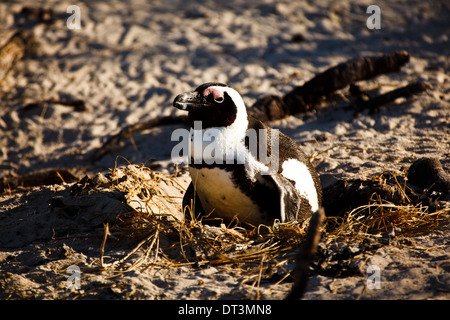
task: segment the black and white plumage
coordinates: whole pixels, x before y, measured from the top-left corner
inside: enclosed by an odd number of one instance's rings
[[[307,218],[321,206],[321,188],[318,175],[306,156],[295,142],[277,130],[272,129],[256,119],[248,115],[243,99],[237,91],[223,83],[205,83],[192,92],[179,94],[172,104],[179,109],[187,111],[191,128],[190,141],[190,160],[189,167],[192,180],[183,199],[183,207],[190,206],[195,193],[195,211],[221,218],[228,222],[236,218],[240,222],[256,226],[260,224],[271,225],[276,218],[282,222],[293,220],[302,221]],[[277,167],[273,171],[270,163],[262,162],[261,153],[254,152],[251,144],[253,140],[248,137],[256,137],[257,148],[265,148],[268,157],[277,161]],[[214,153],[205,152],[211,145],[213,140]],[[274,140],[278,143],[278,148],[272,148]]]

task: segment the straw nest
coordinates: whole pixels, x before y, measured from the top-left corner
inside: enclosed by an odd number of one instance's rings
[[[182,197],[190,180],[187,175],[170,176],[150,169],[144,166],[130,165],[114,168],[109,175],[98,175],[91,179],[85,178],[73,187],[76,193],[119,192],[130,208],[129,212],[120,214],[114,222],[104,223],[103,238],[99,257],[92,265],[92,272],[107,271],[110,277],[138,269],[142,271],[151,268],[170,268],[183,266],[202,267],[213,265],[233,268],[247,273],[247,279],[261,279],[262,273],[266,274],[272,267],[281,267],[293,259],[295,252],[305,234],[307,222],[301,224],[297,222],[281,223],[277,221],[271,226],[258,226],[248,229],[241,228],[236,222],[226,226],[222,221],[209,221],[207,217],[184,216],[181,212]],[[113,250],[119,247],[126,250]]]
[[[130,208],[129,212],[119,215],[114,223],[104,223],[104,232],[100,256],[93,266],[94,270],[111,271],[114,276],[137,269],[142,270],[157,267],[168,268],[184,266],[200,267],[208,265],[219,265],[246,271],[248,278],[259,282],[263,275],[267,276],[273,268],[283,269],[284,274],[277,283],[291,277],[291,271],[284,269],[287,263],[292,262],[305,234],[308,222],[300,223],[296,222],[282,223],[276,220],[272,226],[257,226],[245,229],[236,224],[226,225],[221,222],[211,225],[206,217],[184,216],[181,212],[182,197],[189,182],[188,174],[172,176],[151,170],[143,166],[129,165],[114,169],[110,175],[105,176],[99,175],[83,184],[85,193],[93,188],[121,192]],[[398,182],[401,174],[384,173],[367,180],[368,185],[376,185],[390,188],[397,194],[396,203],[388,201],[378,194],[376,188],[367,204],[351,208],[339,216],[327,218],[320,245],[328,246],[338,241],[346,243],[370,241],[380,241],[394,232],[398,235],[406,235],[421,231],[428,231],[448,220],[449,208],[432,212],[418,201],[412,189]],[[107,243],[123,244],[127,242],[126,250],[116,255],[104,248]],[[325,254],[326,250],[319,250],[319,254]]]
[[[365,180],[358,180],[353,183],[355,188],[364,190],[363,194],[368,197],[367,203],[360,205],[362,199],[354,199],[354,203],[349,203],[349,207],[342,215],[327,218],[327,237],[334,240],[351,239],[356,239],[368,237],[396,236],[394,235],[410,236],[421,233],[426,233],[448,221],[448,216],[450,209],[447,201],[439,205],[437,199],[448,197],[448,193],[436,192],[431,189],[418,188],[408,183],[407,172],[392,172],[388,171],[375,175]],[[354,195],[359,196],[361,192]]]

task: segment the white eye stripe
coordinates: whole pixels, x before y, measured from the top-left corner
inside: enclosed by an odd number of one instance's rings
[[[218,91],[220,90],[215,89],[215,87],[211,87],[204,90],[203,95],[205,97],[206,97],[212,94],[214,99],[216,102],[223,101],[223,97],[224,93],[223,91]]]
[[[224,101],[224,96],[225,92],[226,92],[228,96],[233,102],[239,110],[240,109],[246,113],[246,108],[241,96],[240,95],[237,91],[230,87],[215,86],[211,86],[205,90],[203,94],[208,93],[208,94],[213,93],[214,99],[216,102],[220,103]],[[220,96],[223,100],[217,100]]]
[[[245,104],[242,98],[238,92],[231,87],[217,86],[211,86],[202,92],[204,96],[207,91],[209,95],[213,91],[218,92],[220,96],[224,99],[225,91],[227,95],[227,99],[231,99],[236,107],[237,111],[236,118],[233,124],[227,127],[226,128],[226,131],[232,133],[229,139],[238,140],[244,137],[247,129],[248,123],[247,113]],[[225,127],[222,127],[218,129],[225,128]]]

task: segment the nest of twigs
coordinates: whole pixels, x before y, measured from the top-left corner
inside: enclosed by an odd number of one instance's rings
[[[276,259],[290,260],[293,249],[298,247],[305,233],[307,223],[301,224],[297,222],[281,223],[277,221],[271,226],[260,226],[249,229],[242,228],[235,224],[233,226],[215,222],[213,226],[204,218],[180,215],[182,198],[186,185],[185,176],[177,177],[166,175],[143,166],[129,165],[115,168],[110,175],[97,176],[89,181],[83,181],[84,192],[91,192],[87,190],[121,192],[130,208],[129,212],[118,216],[114,223],[105,223],[101,254],[95,267],[120,274],[138,268],[192,266],[218,265],[245,266],[260,266],[263,260],[265,269],[270,263],[277,264],[281,263]],[[128,243],[128,254],[115,255],[108,252],[107,248],[121,244]],[[116,243],[109,246],[107,244]]]
[[[152,171],[146,167],[129,165],[125,167],[115,168],[102,184],[110,189],[122,192],[131,208],[129,213],[120,215],[112,225],[105,224],[104,236],[98,264],[95,268],[110,271],[117,275],[136,269],[143,270],[155,267],[169,268],[183,266],[201,267],[211,265],[227,266],[247,272],[248,278],[259,282],[262,276],[275,268],[284,269],[284,274],[277,283],[283,281],[291,276],[291,272],[282,268],[285,264],[294,260],[296,250],[302,242],[309,222],[300,223],[296,222],[282,223],[276,222],[271,226],[260,226],[249,229],[245,229],[236,224],[232,226],[221,223],[212,226],[204,219],[197,217],[180,217],[182,196],[186,184],[180,183],[180,177],[175,177]],[[388,197],[375,189],[367,204],[351,207],[339,216],[328,217],[322,238],[325,243],[340,241],[348,242],[375,237],[394,231],[398,235],[410,235],[414,233],[429,231],[448,220],[449,208],[431,212],[414,197],[411,189],[404,184],[398,183],[398,177],[389,173],[395,182],[389,182],[386,172],[367,180],[367,186],[382,185],[381,191],[387,188],[397,194]],[[126,254],[116,255],[110,254],[104,244],[113,243],[129,243]],[[176,189],[175,194],[168,192],[167,185]],[[178,205],[178,213],[173,212]],[[393,199],[398,202],[387,201]]]
[[[437,193],[430,189],[424,189],[413,186],[408,183],[407,172],[383,172],[364,181],[358,180],[353,182],[353,186],[347,186],[348,195],[362,198],[355,199],[354,206],[349,206],[344,213],[327,219],[327,236],[335,240],[352,239],[360,238],[368,235],[375,236],[391,235],[412,236],[419,234],[428,233],[448,221],[450,210],[448,204],[440,207],[435,205],[430,195],[434,195],[438,199],[443,193]]]
[[[420,205],[399,205],[385,201],[379,199],[379,202],[375,202],[362,206],[357,207],[349,212],[343,217],[336,217],[328,218],[329,228],[328,235],[340,238],[353,238],[369,234],[374,235],[381,235],[391,233],[399,234],[405,236],[429,232],[443,223],[448,220],[448,215],[450,209],[443,209],[430,213],[428,211],[428,207]]]

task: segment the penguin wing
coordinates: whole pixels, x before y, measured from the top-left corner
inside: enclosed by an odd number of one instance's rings
[[[279,192],[280,198],[280,217],[282,222],[294,220],[302,221],[310,217],[312,213],[312,206],[309,199],[295,187],[295,182],[282,175],[283,171],[282,167],[285,162],[290,160],[294,160],[306,166],[309,175],[311,176],[312,182],[308,190],[314,189],[317,194],[317,200],[319,207],[321,204],[321,197],[322,197],[320,180],[314,168],[308,158],[297,144],[290,138],[278,130],[278,148],[272,148],[272,129],[263,123],[256,119],[249,117],[249,128],[256,130],[266,129],[266,135],[263,137],[268,139],[267,148],[269,157],[278,159],[278,172],[271,175],[263,175],[275,185]],[[263,136],[257,135],[258,141],[258,145]]]
[[[264,177],[268,180],[272,180],[273,184],[275,185],[279,192],[280,198],[280,221],[285,222],[299,219],[298,214],[300,209],[301,201],[301,197],[295,186],[291,181],[280,174],[277,174]]]

